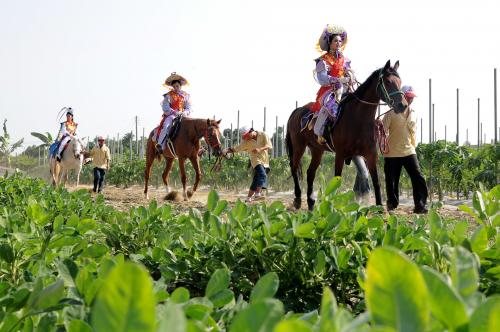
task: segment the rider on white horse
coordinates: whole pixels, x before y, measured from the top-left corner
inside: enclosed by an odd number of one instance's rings
[[[67,120],[61,123],[60,129],[56,140],[59,142],[56,157],[56,159],[59,163],[61,160],[61,155],[64,148],[69,141],[76,135],[76,131],[78,124],[73,121],[74,112],[72,108],[68,107],[66,110],[66,116]]]

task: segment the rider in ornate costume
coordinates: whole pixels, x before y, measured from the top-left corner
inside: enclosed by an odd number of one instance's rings
[[[323,145],[325,141],[323,136],[326,121],[329,116],[333,118],[337,117],[338,107],[339,103],[343,94],[348,92],[349,85],[352,81],[352,71],[350,67],[350,62],[342,53],[347,42],[347,33],[342,27],[333,25],[327,25],[320,37],[318,44],[320,50],[327,52],[315,60],[316,66],[314,73],[315,79],[321,86],[317,93],[317,97],[316,101],[310,109],[314,112],[319,112],[314,128],[314,132],[318,137],[318,142]]]
[[[61,123],[59,132],[56,141],[58,144],[56,157],[57,161],[61,161],[61,154],[66,144],[76,135],[76,131],[78,124],[73,121],[74,112],[72,108],[68,107],[69,108],[64,108],[66,111],[66,121]]]
[[[173,120],[177,115],[181,114],[184,116],[189,116],[191,111],[190,95],[181,89],[182,86],[188,84],[187,80],[180,75],[174,72],[166,80],[164,85],[170,87],[171,89],[168,93],[164,94],[164,98],[161,104],[163,112],[163,117],[156,133],[153,138],[156,144],[156,149],[161,153],[165,139]]]

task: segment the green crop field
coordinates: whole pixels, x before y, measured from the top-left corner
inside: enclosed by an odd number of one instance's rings
[[[210,192],[206,208],[177,212],[169,204],[160,205],[154,200],[147,206],[140,206],[122,213],[105,204],[103,196],[92,197],[84,190],[72,192],[47,186],[43,181],[17,175],[0,180],[0,331],[435,331],[500,331],[500,241],[498,236],[500,187],[474,193],[473,208],[462,207],[475,221],[442,218],[434,208],[428,216],[400,217],[385,215],[379,207],[359,207],[352,192],[339,192],[340,178],[335,178],[322,190],[315,211],[290,212],[281,202],[248,206],[238,200],[232,204],[220,199],[215,191]]]

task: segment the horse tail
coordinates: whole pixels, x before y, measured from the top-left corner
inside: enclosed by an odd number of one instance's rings
[[[292,170],[293,168],[293,146],[291,138],[290,130],[288,128],[286,135],[285,142],[287,155],[289,160],[290,169]],[[300,180],[302,180],[303,175],[302,174],[302,162],[300,159],[298,167],[297,172],[299,179]]]

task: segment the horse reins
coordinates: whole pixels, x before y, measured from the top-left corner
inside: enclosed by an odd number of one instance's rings
[[[355,92],[352,93],[356,99],[360,102],[364,104],[375,106],[388,106],[391,108],[385,112],[378,115],[375,121],[376,127],[376,139],[381,153],[386,155],[389,151],[389,147],[387,137],[383,123],[379,118],[389,112],[393,111],[394,100],[390,97],[392,96],[400,94],[404,96],[404,93],[400,89],[393,91],[389,93],[386,88],[383,80],[383,76],[382,69],[380,69],[377,84],[376,91],[378,91],[380,87],[384,98],[380,98],[386,102],[384,103],[377,102],[377,103],[370,102],[363,100],[357,96]],[[355,81],[359,84],[359,82]]]

